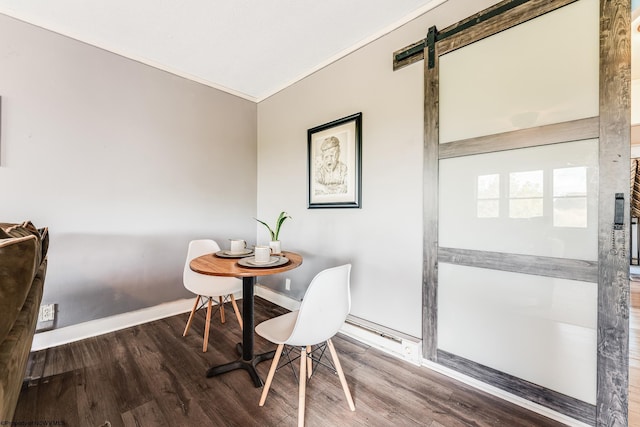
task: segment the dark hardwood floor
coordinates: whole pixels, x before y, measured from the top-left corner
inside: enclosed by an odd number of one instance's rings
[[[21,392],[14,420],[18,422],[50,422],[72,426],[295,426],[297,421],[297,383],[288,367],[277,372],[264,408],[258,406],[261,389],[254,388],[246,372],[238,371],[207,379],[204,372],[212,365],[236,359],[235,345],[241,338],[239,327],[229,309],[226,324],[221,327],[218,316],[212,322],[209,351],[201,353],[204,313],[199,313],[188,336],[181,337],[187,318],[187,313],[32,354],[28,374],[32,376],[31,384]],[[323,367],[318,367],[307,387],[306,426],[508,426],[558,426],[562,424],[474,389],[428,369],[414,366],[339,334],[334,340],[356,407],[355,413],[349,410],[337,375]],[[286,310],[256,297],[256,323],[282,313]],[[256,352],[274,349],[272,345],[256,335]],[[266,377],[270,362],[258,365],[261,376]]]

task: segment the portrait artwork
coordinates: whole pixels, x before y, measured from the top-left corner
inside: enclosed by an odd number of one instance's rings
[[[361,112],[308,130],[308,165],[309,171],[308,184],[308,208],[319,208],[360,207],[361,145]]]

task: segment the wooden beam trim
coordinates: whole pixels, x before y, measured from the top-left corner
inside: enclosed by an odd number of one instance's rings
[[[398,50],[393,53],[393,71],[397,71],[399,69],[412,64],[418,62],[424,58],[424,48],[426,44],[424,39]],[[413,51],[416,50],[416,53],[409,56],[401,60],[397,59],[399,55],[402,55],[406,52],[411,52]]]
[[[629,379],[629,252],[620,248],[629,248],[629,227],[613,232],[615,193],[623,193],[625,198],[624,223],[630,224],[629,194],[630,134],[631,122],[630,117],[631,13],[629,0],[600,0],[600,82],[599,86],[600,120],[599,166],[600,170],[599,189],[599,276],[598,299],[596,426],[628,426]]]
[[[438,122],[439,88],[439,68],[436,45],[436,59],[434,68],[428,68],[427,60],[423,62],[424,72],[424,137],[423,162],[423,291],[422,311],[423,315],[423,357],[430,360],[435,360],[437,347],[437,313],[438,308],[437,299],[438,277],[437,273],[438,239],[438,211],[439,207],[438,191],[439,167],[438,152],[439,130]]]
[[[574,398],[494,369],[442,350],[437,349],[437,363],[454,370],[523,398],[554,410],[590,425],[595,425],[596,411],[595,406]]]
[[[599,117],[587,118],[518,130],[450,142],[439,145],[439,158],[444,159],[462,156],[515,149],[526,148],[545,145],[590,139],[599,137],[600,129]]]
[[[591,261],[559,258],[474,250],[453,248],[438,247],[438,262],[460,265],[541,276],[597,283],[598,279],[598,261]]]

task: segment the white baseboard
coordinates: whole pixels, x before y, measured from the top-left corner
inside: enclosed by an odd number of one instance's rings
[[[172,316],[178,314],[188,312],[193,308],[194,298],[189,298],[170,302],[147,308],[82,323],[35,334],[32,345],[31,351],[36,351],[61,345],[104,334],[137,325]]]
[[[292,311],[299,309],[301,302],[285,295],[277,292],[265,286],[258,283],[255,288],[255,295],[260,297],[277,305]]]
[[[475,388],[547,417],[574,427],[587,427],[588,425],[540,405],[534,403],[445,367],[422,358],[422,341],[388,329],[378,330],[368,322],[353,318],[344,325],[340,332],[367,345],[415,365],[422,366],[462,382]],[[156,306],[78,324],[35,334],[31,351],[37,351],[100,335],[190,311],[193,305],[194,299],[188,298],[162,304]],[[256,295],[289,310],[297,310],[300,305],[299,301],[277,292],[263,285],[257,284],[254,291]],[[235,299],[241,299],[238,294]]]
[[[356,340],[364,343],[372,347],[417,366],[421,365],[422,356],[421,349],[422,340],[411,339],[394,334],[391,334],[387,331],[382,331],[360,323],[356,319],[348,319],[339,332]]]

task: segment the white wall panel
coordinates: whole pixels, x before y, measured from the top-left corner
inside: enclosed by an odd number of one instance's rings
[[[598,166],[599,140],[593,139],[503,151],[490,138],[485,139],[484,154],[462,156],[439,160],[439,191],[438,246],[474,250],[478,261],[483,262],[483,251],[594,261],[598,260]],[[439,144],[599,116],[599,1],[581,0],[439,57]],[[438,349],[591,404],[596,403],[598,285],[594,283],[442,263],[438,264],[437,325]]]
[[[598,140],[587,140],[567,143],[440,160],[439,246],[446,247],[589,260],[597,260],[597,190]]]
[[[440,263],[438,297],[438,347],[451,353],[590,403],[595,404],[596,390],[596,335],[597,313],[597,284]]]
[[[599,17],[597,0],[582,0],[522,24],[440,57],[440,143],[589,117],[598,116],[599,60]]]

